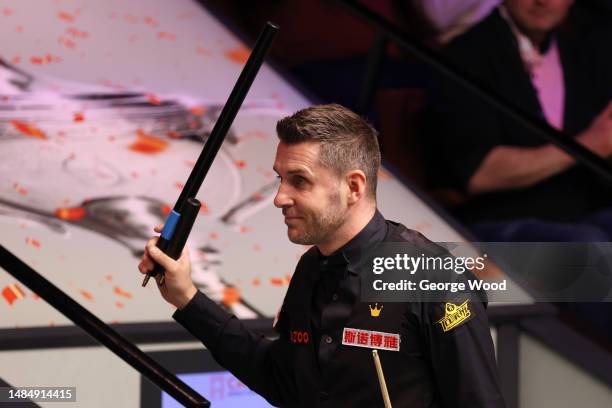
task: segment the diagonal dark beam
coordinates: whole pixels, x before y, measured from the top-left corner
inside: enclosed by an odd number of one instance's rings
[[[82,306],[6,249],[0,244],[0,266],[10,274],[80,327],[91,336],[149,379],[159,387],[185,406],[192,407],[209,407],[210,403],[185,383],[172,374]]]

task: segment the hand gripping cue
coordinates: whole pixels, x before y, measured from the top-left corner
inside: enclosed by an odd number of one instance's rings
[[[272,23],[267,22],[256,43],[207,141],[173,209],[165,221],[164,228],[156,245],[159,249],[175,260],[179,258],[197,215],[200,205],[199,201],[194,198],[197,194],[214,159],[220,148],[229,129],[259,70],[279,28]],[[160,274],[160,284],[163,284],[164,276],[164,269],[156,263],[154,269],[145,276],[142,286],[146,286],[150,278]]]

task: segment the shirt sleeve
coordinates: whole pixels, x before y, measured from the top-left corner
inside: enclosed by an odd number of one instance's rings
[[[201,341],[210,351],[217,362],[228,370],[250,388],[262,396],[270,403],[275,406],[284,405],[292,401],[297,393],[292,372],[287,363],[289,350],[286,334],[280,329],[280,337],[275,340],[270,340],[247,329],[241,321],[234,316],[227,313],[213,301],[206,296],[202,292],[198,291],[192,300],[183,309],[175,311],[173,318]]]
[[[440,401],[443,407],[460,408],[464,407],[501,408],[505,406],[501,391],[492,340],[484,303],[477,301],[459,299],[454,302],[424,304],[422,317],[425,328],[424,332]]]

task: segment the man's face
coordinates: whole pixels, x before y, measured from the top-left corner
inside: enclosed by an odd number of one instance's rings
[[[546,34],[555,28],[563,21],[574,1],[575,0],[506,0],[505,3],[507,9],[520,29],[527,33]]]
[[[329,242],[333,238],[335,231],[346,221],[347,204],[343,192],[347,187],[340,177],[332,170],[324,167],[318,161],[320,146],[318,142],[307,142],[291,145],[280,142],[277,148],[274,168],[281,180],[279,188],[274,200],[274,205],[282,210],[288,230],[288,237],[291,242],[304,245],[316,245]]]

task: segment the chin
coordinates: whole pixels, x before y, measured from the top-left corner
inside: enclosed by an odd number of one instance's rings
[[[292,243],[302,245],[311,245],[306,238],[303,233],[298,232],[300,231],[295,231],[294,229],[293,233],[290,227],[287,234],[288,238]]]

